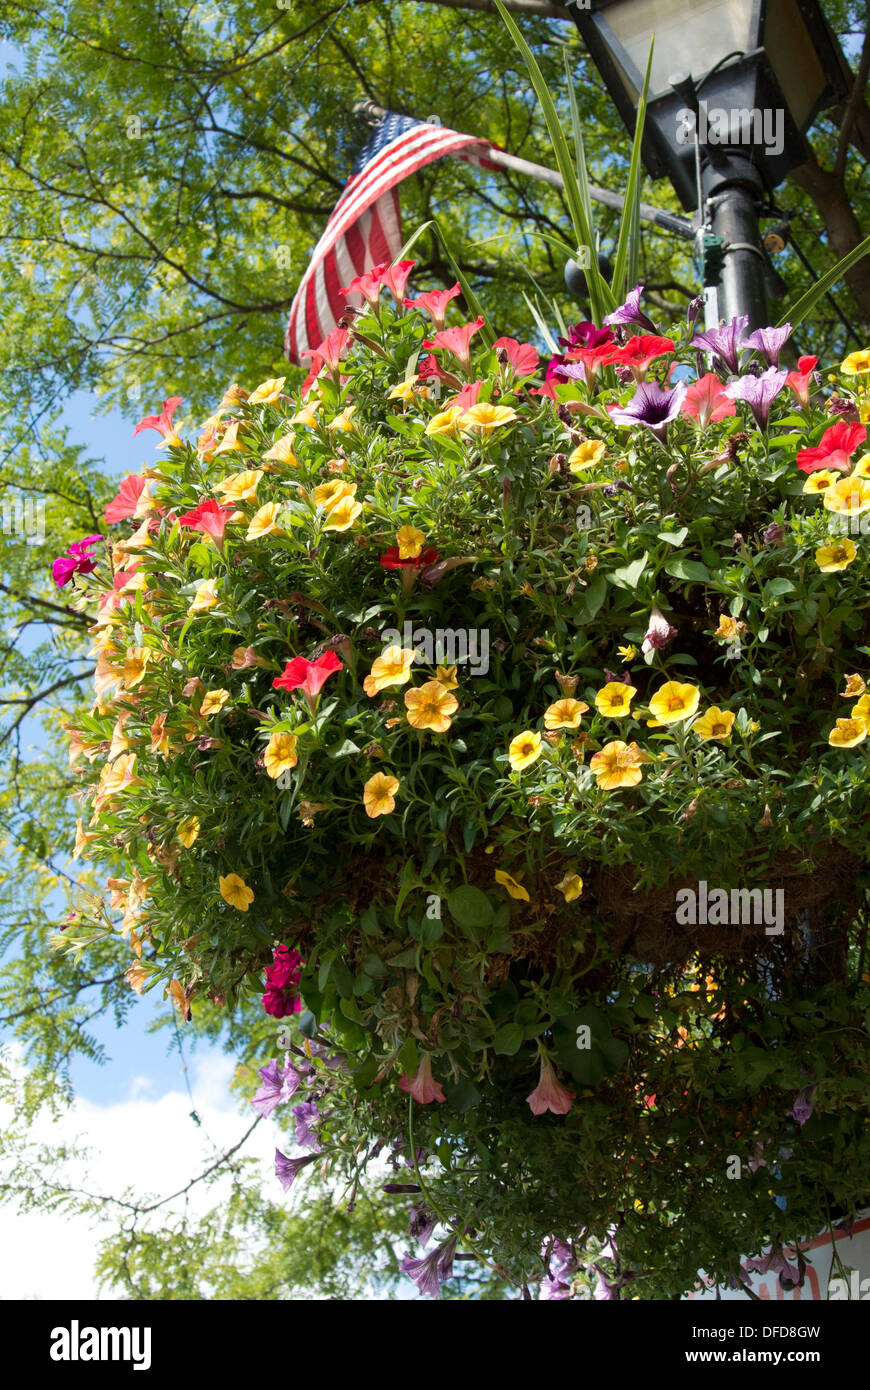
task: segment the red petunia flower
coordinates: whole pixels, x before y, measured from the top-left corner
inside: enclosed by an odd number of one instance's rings
[[[539,355],[534,346],[528,343],[521,343],[516,339],[508,337],[502,337],[497,339],[493,346],[496,352],[501,349],[507,355],[508,363],[517,377],[522,377],[534,374],[537,370],[539,362]]]
[[[654,335],[637,335],[629,338],[622,347],[612,349],[608,357],[604,359],[604,365],[617,364],[630,367],[636,379],[641,379],[653,361],[662,356],[675,352],[675,343],[671,339]]]
[[[351,341],[352,336],[349,330],[344,328],[335,328],[316,349],[309,349],[302,352],[301,357],[311,357],[315,362],[319,356],[322,366],[324,362],[332,372],[338,368],[340,360]]]
[[[133,431],[133,438],[145,429],[153,429],[162,435],[165,443],[179,444],[180,441],[172,426],[172,418],[177,407],[185,399],[180,397],[173,397],[164,401],[161,414],[143,418]]]
[[[798,452],[796,461],[800,470],[807,473],[829,468],[848,474],[851,468],[851,454],[866,440],[867,432],[863,425],[839,421],[834,425],[826,430],[818,446],[804,449]]]
[[[313,662],[301,657],[296,657],[287,663],[282,674],[273,680],[273,687],[290,691],[301,689],[310,702],[316,698],[329,675],[336,671],[343,669],[343,664],[333,651],[325,653]]]
[[[450,288],[442,291],[438,290],[425,293],[414,299],[407,299],[403,301],[405,307],[421,310],[429,314],[436,329],[440,330],[444,325],[446,314],[447,304],[461,293],[461,286],[457,283]]]
[[[177,518],[180,525],[205,533],[217,540],[222,538],[229,518],[235,509],[229,506],[223,507],[214,499],[210,499],[201,503],[194,509],[185,513]]]
[[[802,407],[806,408],[809,403],[809,384],[813,373],[818,363],[818,356],[803,356],[798,359],[798,371],[790,371],[786,379],[786,384],[794,393]]]

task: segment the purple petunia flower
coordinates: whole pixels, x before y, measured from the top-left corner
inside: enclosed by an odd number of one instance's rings
[[[424,1205],[419,1203],[412,1206],[409,1221],[409,1235],[412,1239],[416,1239],[422,1247],[426,1246],[437,1224],[437,1217]]]
[[[265,1067],[259,1069],[263,1084],[250,1103],[265,1118],[269,1118],[278,1105],[289,1100],[298,1088],[302,1079],[302,1074],[291,1065],[288,1058],[282,1071],[277,1061],[272,1061]]]
[[[688,328],[693,328],[702,308],[704,303],[704,299],[703,295],[698,295],[692,299],[687,307],[686,320]]]
[[[733,317],[729,324],[721,324],[719,328],[706,330],[695,335],[691,341],[690,346],[705,349],[712,352],[722,361],[729,372],[736,375],[739,370],[739,359],[741,351],[746,345],[744,331],[748,326],[748,314]]]
[[[769,365],[773,368],[777,366],[781,349],[793,331],[792,326],[787,323],[781,327],[768,327],[757,329],[745,339],[744,347],[760,351]]]
[[[643,423],[664,444],[666,435],[667,425],[678,416],[687,390],[687,383],[681,382],[671,390],[665,390],[654,381],[638,383],[635,394],[625,407],[610,411],[611,418],[615,423],[630,426]]]
[[[802,1128],[813,1113],[813,1102],[816,1086],[810,1086],[801,1090],[796,1097],[790,1114]]]
[[[97,562],[90,554],[90,548],[104,537],[99,534],[91,535],[71,544],[63,555],[55,559],[52,565],[52,576],[57,587],[64,587],[76,573],[87,574],[96,570]]]
[[[275,1172],[284,1190],[289,1190],[302,1168],[315,1161],[317,1155],[311,1154],[299,1158],[291,1159],[276,1148],[275,1155]]]
[[[410,1276],[420,1293],[439,1299],[441,1285],[452,1276],[453,1260],[458,1239],[454,1236],[424,1257],[414,1258],[408,1252],[401,1262],[400,1267],[402,1271]]]
[[[778,370],[774,367],[770,367],[759,376],[746,375],[733,382],[724,389],[729,398],[744,400],[750,407],[759,429],[766,430],[771,403],[784,388],[788,374],[785,370]]]
[[[638,284],[628,294],[623,304],[610,314],[604,317],[603,322],[614,327],[623,325],[638,324],[652,334],[657,334],[657,328],[645,313],[639,308],[639,302],[644,287]]]
[[[314,1153],[321,1152],[321,1145],[313,1127],[321,1118],[317,1105],[312,1101],[303,1103],[293,1108],[293,1112],[296,1122],[296,1142],[300,1147],[311,1149]]]

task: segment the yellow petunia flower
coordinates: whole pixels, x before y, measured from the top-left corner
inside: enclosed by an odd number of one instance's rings
[[[295,466],[298,465],[298,460],[293,450],[293,446],[295,438],[294,434],[291,432],[284,435],[262,456],[264,460],[270,460]]]
[[[143,647],[134,646],[126,650],[122,680],[124,685],[128,690],[133,688],[141,682],[145,675],[149,663],[152,659],[154,653]]]
[[[263,476],[263,470],[246,470],[228,476],[215,486],[214,490],[220,494],[226,502],[237,502],[255,497],[258,486]]]
[[[505,887],[511,897],[517,900],[529,902],[530,898],[526,889],[509,874],[502,870],[496,870],[494,874],[496,882]]]
[[[845,675],[846,688],[841,694],[841,698],[855,698],[863,696],[866,691],[866,683],[862,677],[856,673]]]
[[[420,556],[425,538],[425,533],[411,525],[404,525],[395,534],[400,559],[415,559]]]
[[[438,665],[436,672],[437,678],[446,690],[453,690],[458,689],[459,685],[457,678],[457,666],[454,665],[448,668]]]
[[[356,426],[352,418],[356,408],[355,406],[347,406],[326,426],[330,430],[338,430],[342,432],[352,433],[356,432]]]
[[[840,371],[845,375],[861,375],[870,372],[870,348],[851,352],[840,365]]]
[[[286,377],[275,379],[269,379],[261,383],[251,394],[248,399],[248,405],[261,403],[270,404],[277,402],[285,383]]]
[[[823,545],[816,550],[815,559],[821,571],[827,573],[842,571],[853,562],[857,554],[857,549],[854,542],[848,538],[838,541],[829,537]]]
[[[583,890],[583,880],[581,876],[576,873],[566,873],[562,879],[555,887],[563,893],[566,902],[571,902],[579,898]]]
[[[842,477],[832,484],[823,495],[823,502],[825,509],[839,514],[851,516],[860,514],[870,508],[870,481],[862,477]]]
[[[464,412],[461,407],[452,406],[436,414],[429,422],[426,427],[424,433],[431,436],[440,435],[456,437],[458,433],[458,424]]]
[[[306,404],[300,410],[290,421],[291,424],[297,424],[307,428],[316,428],[318,423],[317,418],[317,406],[310,404]]]
[[[851,476],[855,477],[870,478],[870,453],[862,455],[853,468]]]
[[[414,399],[414,384],[417,380],[417,374],[408,379],[392,387],[388,393],[387,400],[399,399],[407,402]]]
[[[363,791],[363,800],[366,812],[370,818],[374,818],[391,813],[395,808],[395,795],[400,785],[399,780],[393,776],[380,772],[375,774],[365,783]]]
[[[731,616],[726,614],[720,614],[720,618],[719,625],[714,634],[717,637],[725,640],[732,641],[738,634],[738,620]]]
[[[510,407],[483,402],[479,402],[464,412],[461,419],[460,430],[464,433],[487,435],[491,433],[497,428],[511,423],[518,418],[516,411]]]
[[[802,492],[806,494],[823,494],[841,475],[828,469],[823,469],[810,474],[803,485]]]
[[[352,496],[346,496],[328,511],[328,520],[323,527],[324,531],[346,531],[352,526],[362,512],[363,504],[354,500]]]
[[[220,601],[216,591],[217,579],[209,579],[198,582],[195,596],[188,608],[188,615],[203,611],[217,605]]]
[[[200,833],[200,821],[198,817],[195,815],[188,817],[179,824],[176,833],[177,837],[185,848],[190,848],[194,844]]]
[[[511,769],[515,771],[522,771],[536,761],[541,754],[542,736],[538,733],[526,730],[514,737],[509,746],[509,761]]]
[[[851,748],[862,742],[867,738],[868,726],[865,720],[861,718],[850,717],[837,719],[834,728],[829,735],[828,742],[833,747]]]
[[[295,767],[298,762],[296,749],[298,740],[297,736],[288,732],[280,732],[276,731],[271,736],[265,750],[264,757],[265,768],[270,778],[275,779],[279,778],[282,773]]]
[[[389,686],[406,684],[410,679],[412,666],[416,653],[414,649],[405,649],[397,644],[386,648],[373,664],[370,675],[366,677],[363,683],[365,692],[370,698]]]
[[[589,439],[581,442],[568,458],[568,465],[571,472],[578,473],[598,463],[606,452],[606,445],[602,440]]]
[[[550,705],[544,714],[544,722],[546,730],[555,730],[563,728],[577,728],[580,724],[583,715],[589,708],[587,703],[571,698],[563,698]]]
[[[632,644],[617,647],[617,653],[624,662],[631,662],[637,657],[637,648]]]
[[[242,387],[234,382],[225,393],[219,405],[219,410],[231,410],[235,405],[246,402],[248,398],[248,392]]]
[[[225,876],[219,876],[219,891],[224,900],[231,906],[242,912],[246,912],[255,895],[239,875],[232,873]]]
[[[712,706],[692,725],[692,732],[706,740],[725,740],[730,736],[736,715],[729,711],[724,711],[716,706]]]
[[[637,692],[636,688],[622,682],[609,682],[595,694],[595,704],[598,711],[605,716],[615,718],[627,717],[630,713],[630,704]]]
[[[590,759],[590,768],[595,773],[598,787],[602,790],[608,791],[637,785],[641,781],[642,775],[641,764],[652,760],[650,756],[639,749],[636,743],[627,744],[621,740],[615,740],[607,744]]]
[[[668,681],[653,697],[649,703],[649,709],[654,718],[661,724],[666,725],[684,720],[696,713],[700,700],[700,689],[693,684]]]
[[[280,503],[272,502],[260,507],[251,520],[246,532],[246,540],[251,541],[267,534],[280,533],[282,529],[277,522],[281,509]]]
[[[233,420],[227,428],[220,443],[213,451],[213,457],[230,452],[247,452],[247,445],[237,439],[240,426],[239,420]]]
[[[850,713],[850,718],[860,720],[866,723],[870,726],[870,694],[864,694],[856,703],[853,707]]]
[[[329,512],[347,498],[354,498],[357,490],[357,485],[341,479],[337,479],[318,485],[314,490],[312,496],[316,505]]]
[[[208,717],[221,711],[226,703],[230,698],[230,691],[223,689],[208,690],[204,697],[199,712],[202,717]]]
[[[405,692],[404,700],[406,706],[408,723],[413,727],[419,729],[428,729],[438,733],[445,733],[451,726],[451,715],[460,707],[454,695],[437,680],[430,680],[418,688],[413,688]]]

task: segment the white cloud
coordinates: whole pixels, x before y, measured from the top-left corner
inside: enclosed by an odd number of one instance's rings
[[[186,1090],[173,1089],[155,1097],[148,1076],[132,1076],[126,1100],[105,1105],[78,1099],[57,1123],[39,1117],[28,1132],[34,1141],[49,1144],[71,1144],[76,1137],[91,1153],[70,1164],[67,1173],[70,1185],[79,1185],[94,1193],[122,1196],[125,1188],[134,1188],[137,1199],[149,1193],[158,1199],[177,1191],[241,1138],[255,1114],[241,1114],[228,1090],[235,1063],[218,1052],[193,1057],[189,1063],[193,1105]],[[111,1290],[99,1291],[93,1274],[97,1240],[112,1229],[111,1223],[101,1227],[88,1216],[41,1212],[23,1213],[6,1204],[0,1207],[0,1248],[5,1254],[0,1266],[0,1296],[1,1300],[112,1298]],[[275,1184],[273,1164],[276,1130],[270,1122],[262,1122],[242,1151],[261,1160],[263,1184]],[[222,1184],[208,1188],[203,1184],[190,1189],[188,1211],[200,1216],[218,1203]],[[164,1210],[182,1211],[184,1199],[178,1199]],[[199,1114],[200,1126],[190,1117],[192,1107]],[[9,1117],[0,1106],[0,1124]]]

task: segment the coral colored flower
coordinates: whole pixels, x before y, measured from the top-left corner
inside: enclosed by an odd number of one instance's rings
[[[404,307],[424,311],[430,315],[436,330],[443,328],[448,303],[462,293],[458,283],[446,290],[438,290],[427,292],[414,299],[403,299]]]
[[[407,281],[417,261],[405,259],[387,266],[382,270],[381,281],[389,290],[397,306],[402,305]]]
[[[834,728],[829,735],[828,742],[833,747],[851,748],[864,741],[868,733],[868,726],[864,719],[852,717],[837,719]]]
[[[213,498],[199,504],[196,508],[181,515],[177,519],[180,525],[207,534],[217,540],[222,538],[228,521],[233,513],[233,507],[222,506]]]
[[[814,371],[818,363],[818,358],[814,356],[803,356],[798,359],[798,370],[789,372],[785,383],[792,391],[803,408],[809,406],[810,383]]]
[[[444,409],[454,408],[458,409],[464,413],[477,404],[484,380],[480,379],[474,382],[466,384],[457,394],[444,400]]]
[[[408,1077],[404,1072],[398,1083],[398,1088],[409,1094],[421,1104],[427,1104],[433,1101],[445,1102],[445,1097],[441,1085],[433,1079],[430,1054],[424,1054],[417,1071],[413,1078]]]
[[[420,556],[425,538],[425,533],[411,525],[404,525],[396,534],[396,538],[400,560],[416,559]]]
[[[722,324],[717,328],[704,331],[696,334],[691,341],[690,346],[709,350],[719,358],[729,373],[736,375],[739,371],[739,360],[741,352],[746,346],[745,330],[748,326],[748,315],[734,316],[728,324]]]
[[[71,544],[63,555],[54,560],[51,567],[53,580],[58,588],[63,587],[77,573],[86,574],[91,573],[97,568],[97,562],[89,553],[91,547],[103,538],[101,534],[91,535]]]
[[[385,265],[382,264],[354,278],[347,287],[339,287],[339,293],[347,299],[354,295],[358,295],[365,299],[372,308],[378,304],[382,280],[381,272],[385,269]]]
[[[692,732],[696,734],[705,740],[725,740],[730,736],[735,719],[735,715],[729,711],[724,711],[716,706],[712,706],[692,725]]]
[[[234,873],[219,877],[219,890],[222,897],[228,904],[243,912],[247,912],[250,904],[254,899],[254,893],[240,876]]]
[[[363,511],[363,504],[354,500],[352,496],[348,495],[343,498],[333,507],[328,511],[328,517],[323,526],[323,531],[346,531],[353,525]]]
[[[141,783],[135,774],[137,757],[136,753],[122,753],[114,762],[106,763],[102,770],[93,804],[95,812],[99,811],[105,803],[131,786],[137,786]]]
[[[842,571],[853,562],[857,554],[857,549],[854,542],[848,538],[838,541],[829,537],[826,542],[815,551],[815,559],[821,571],[827,573]]]
[[[846,688],[841,694],[841,698],[856,698],[864,695],[866,688],[866,683],[858,673],[845,675]]]
[[[137,474],[126,475],[121,484],[119,491],[115,498],[106,507],[104,513],[106,524],[113,524],[120,520],[128,518],[135,514],[142,493],[146,485],[146,479]]]
[[[215,486],[214,490],[230,501],[237,502],[255,497],[258,486],[263,476],[263,470],[245,470],[228,476]]]
[[[696,713],[700,700],[700,689],[693,684],[669,681],[659,689],[649,702],[650,712],[659,723],[666,725],[684,720]]]
[[[328,512],[335,507],[346,498],[354,498],[357,490],[357,485],[349,483],[345,480],[338,478],[327,483],[318,485],[314,490],[312,496],[316,505],[321,507]]]
[[[470,367],[470,340],[484,324],[485,319],[481,316],[473,322],[437,332],[432,339],[423,341],[423,347],[429,350],[443,349],[455,356],[463,370],[468,371]]]
[[[539,363],[539,355],[534,346],[528,343],[521,343],[512,337],[501,337],[494,342],[493,349],[497,355],[501,353],[506,357],[507,363],[516,378],[532,375],[537,371]]]
[[[363,682],[365,692],[370,698],[389,686],[406,684],[410,680],[411,668],[416,656],[415,649],[405,649],[397,644],[386,648],[374,662],[370,674]]]
[[[172,445],[180,446],[182,442],[172,427],[172,418],[177,407],[185,399],[180,397],[173,397],[164,401],[162,410],[160,415],[144,417],[132,432],[135,438],[142,430],[153,429],[162,435],[162,443],[155,447],[160,448]]]
[[[839,421],[825,431],[818,446],[800,450],[796,457],[798,468],[807,474],[824,468],[832,468],[844,473],[849,473],[851,456],[860,444],[865,442],[867,435],[866,427],[859,424],[849,424],[843,421]]]
[[[769,366],[777,368],[781,349],[793,332],[792,326],[787,323],[779,327],[765,327],[757,329],[745,339],[744,348],[753,349],[761,352]]]
[[[461,417],[460,428],[461,433],[472,433],[482,435],[489,435],[497,428],[511,423],[518,418],[516,411],[510,407],[481,402],[466,410]]]
[[[588,704],[573,698],[566,697],[550,705],[544,714],[544,722],[546,730],[554,730],[562,728],[579,728],[583,713],[589,710]]]
[[[277,779],[286,771],[290,770],[296,766],[298,762],[296,750],[298,740],[296,735],[289,733],[276,731],[271,736],[265,750],[264,757],[265,768],[270,778]]]
[[[494,875],[495,881],[505,888],[509,894],[514,899],[529,902],[530,898],[527,890],[512,876],[504,870],[495,870]]]
[[[600,714],[613,718],[620,718],[629,716],[631,701],[637,693],[637,688],[622,682],[610,681],[595,694],[595,705]]]
[[[736,406],[733,400],[727,393],[718,376],[713,373],[707,373],[689,385],[680,410],[686,416],[696,419],[701,429],[705,429],[711,423],[736,415]]]
[[[206,692],[198,713],[205,718],[221,711],[226,703],[230,698],[230,692],[224,689],[214,689]]]
[[[270,502],[261,506],[250,521],[245,537],[246,541],[253,541],[267,534],[280,533],[282,529],[279,525],[278,518],[281,511],[281,504],[277,502]]]
[[[541,754],[542,739],[540,734],[527,729],[514,737],[509,745],[509,761],[511,769],[515,771],[521,771],[536,761]]]
[[[548,1059],[542,1059],[539,1084],[526,1099],[534,1115],[541,1115],[549,1111],[558,1115],[568,1114],[575,1098],[574,1093],[561,1086],[557,1079],[552,1065]]]
[[[315,361],[318,356],[331,372],[336,372],[341,360],[352,341],[352,336],[349,330],[344,328],[335,328],[316,349],[308,349],[300,354],[301,358],[310,357]],[[307,420],[300,423],[308,423]]]
[[[220,601],[216,591],[217,579],[209,579],[198,582],[195,596],[188,608],[188,615],[207,610],[217,605]]]
[[[405,692],[404,701],[406,706],[408,722],[412,727],[423,730],[428,729],[437,733],[445,733],[451,726],[451,716],[459,707],[456,697],[436,679],[428,681],[418,688],[413,688]]]
[[[286,377],[276,379],[268,379],[255,388],[248,398],[248,405],[261,404],[275,404],[279,399],[285,383]]]
[[[606,453],[606,445],[603,441],[595,439],[588,439],[583,441],[573,450],[568,459],[568,465],[571,473],[578,473],[598,463]]]
[[[188,817],[179,824],[176,833],[177,837],[185,848],[190,848],[194,844],[200,833],[200,821],[198,817],[195,815]]]
[[[433,416],[428,423],[424,431],[425,435],[443,435],[451,437],[457,437],[458,433],[459,422],[464,413],[463,408],[458,406],[451,406]]]
[[[594,754],[590,761],[590,768],[595,773],[598,787],[602,790],[608,791],[637,785],[642,779],[641,763],[652,760],[649,755],[642,752],[636,743],[627,744],[619,739],[608,743],[598,752]]]
[[[290,690],[301,689],[305,695],[312,699],[318,695],[328,677],[333,673],[343,669],[343,664],[334,652],[328,651],[312,662],[298,655],[287,663],[282,674],[274,679],[272,683],[274,688]]]
[[[398,779],[390,775],[378,772],[368,779],[363,788],[363,800],[366,813],[370,818],[374,818],[391,813],[395,808],[395,795],[399,788],[400,784]]]
[[[298,466],[298,460],[293,450],[295,434],[291,432],[281,436],[269,450],[262,456],[264,460],[279,462],[294,466]]]
[[[840,371],[846,375],[863,375],[870,372],[870,348],[849,353],[840,366]]]
[[[822,469],[808,475],[802,489],[804,494],[822,494],[837,480],[834,473],[827,469]]]
[[[402,558],[400,547],[396,546],[388,548],[380,558],[380,563],[384,568],[392,570],[399,569],[420,569],[435,563],[439,557],[439,552],[431,547],[421,550],[417,556],[412,558]]]
[[[570,902],[574,901],[581,896],[583,889],[583,879],[579,874],[570,872],[565,874],[561,881],[555,887],[563,893],[566,902]]]

